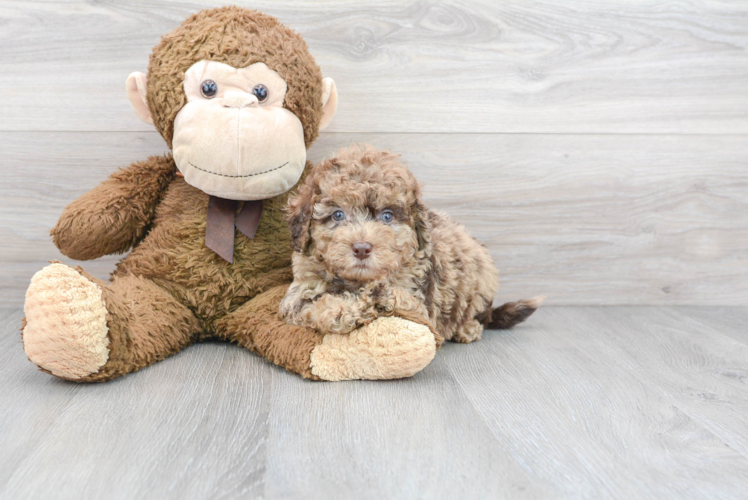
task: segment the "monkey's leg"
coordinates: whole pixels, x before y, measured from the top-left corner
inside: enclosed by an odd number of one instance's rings
[[[54,263],[40,270],[33,278],[26,295],[24,323],[22,333],[25,351],[30,360],[44,371],[61,378],[85,382],[104,381],[138,370],[177,352],[191,343],[200,325],[190,310],[178,302],[167,292],[148,279],[134,276],[117,276],[110,284],[99,280],[78,269],[59,263]]]
[[[217,336],[237,343],[264,357],[269,361],[303,377],[317,380],[390,379],[410,377],[428,365],[435,355],[437,341],[429,326],[399,317],[383,317],[348,334],[331,334],[323,335],[309,328],[286,324],[278,315],[279,305],[286,292],[287,284],[269,290],[259,295],[216,323]]]

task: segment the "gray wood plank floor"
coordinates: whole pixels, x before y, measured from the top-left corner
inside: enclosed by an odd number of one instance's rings
[[[295,377],[234,346],[217,342],[194,346],[153,367],[106,384],[82,385],[61,381],[35,370],[24,356],[17,331],[22,314],[19,308],[0,309],[0,409],[0,498],[591,498],[689,498],[710,499],[745,498],[748,482],[748,307],[547,307],[512,332],[487,332],[483,341],[467,346],[448,343],[429,367],[412,379],[387,382],[312,383]]]

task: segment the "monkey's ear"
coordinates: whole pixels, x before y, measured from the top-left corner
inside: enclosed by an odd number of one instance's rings
[[[338,99],[335,82],[330,78],[328,77],[323,79],[323,99],[322,97],[323,105],[322,116],[319,127],[320,131],[324,130],[332,120],[336,112]]]
[[[147,77],[144,73],[138,72],[133,72],[127,77],[126,86],[127,94],[131,104],[137,116],[146,123],[153,125],[154,123],[146,100],[147,82]]]

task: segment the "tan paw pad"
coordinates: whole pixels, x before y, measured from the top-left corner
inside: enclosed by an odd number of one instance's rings
[[[24,309],[27,323],[23,331],[24,350],[33,363],[59,377],[76,380],[96,372],[107,362],[109,351],[108,328],[106,322],[107,311],[102,296],[102,291],[98,286],[79,274],[76,270],[63,264],[55,263],[44,268],[35,274],[27,291]]]
[[[364,379],[370,380],[403,378],[412,376],[428,365],[435,356],[436,346],[434,335],[427,326],[396,317],[383,317],[346,335],[329,334],[324,336],[323,342],[314,349],[311,356],[311,372],[324,380],[334,381]]]

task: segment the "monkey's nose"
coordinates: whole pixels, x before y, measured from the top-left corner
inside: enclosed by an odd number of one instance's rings
[[[352,245],[352,249],[354,254],[357,259],[363,260],[369,257],[373,248],[371,244],[364,242],[357,242]]]
[[[230,108],[240,108],[257,104],[258,100],[256,96],[249,93],[238,91],[228,91],[224,93],[223,102],[223,106]]]

